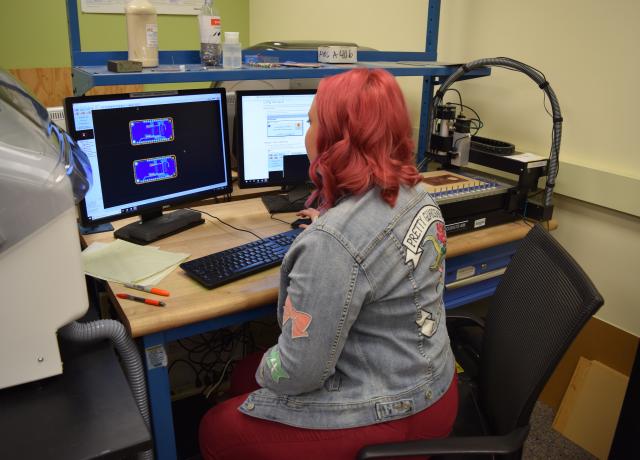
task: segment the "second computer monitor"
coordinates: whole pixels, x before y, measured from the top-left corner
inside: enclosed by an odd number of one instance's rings
[[[256,90],[256,91],[236,91],[236,115],[237,139],[236,150],[239,172],[239,186],[243,188],[294,185],[300,185],[308,182],[308,171],[309,163],[306,156],[305,135],[309,127],[308,113],[315,94],[315,90]]]

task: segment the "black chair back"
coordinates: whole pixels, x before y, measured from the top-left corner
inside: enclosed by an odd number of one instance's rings
[[[503,435],[518,427],[527,425],[534,405],[548,379],[567,349],[589,318],[597,311],[604,301],[592,282],[568,252],[547,232],[537,224],[522,241],[507,269],[495,293],[487,316],[481,355],[479,382],[479,401],[490,431],[492,435]]]

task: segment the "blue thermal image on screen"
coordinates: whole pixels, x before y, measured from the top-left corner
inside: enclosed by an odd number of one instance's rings
[[[133,162],[134,176],[136,184],[141,184],[163,180],[171,179],[177,177],[177,161],[175,155],[169,155],[167,156],[137,160]]]
[[[156,143],[169,142],[174,140],[174,130],[173,119],[170,117],[161,118],[140,120],[133,120],[129,122],[131,145],[135,146]]]

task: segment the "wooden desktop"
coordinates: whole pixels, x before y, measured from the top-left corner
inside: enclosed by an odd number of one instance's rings
[[[211,290],[204,288],[178,268],[161,281],[157,286],[170,292],[169,298],[144,294],[166,302],[166,307],[157,307],[114,297],[119,292],[141,295],[139,291],[133,291],[117,283],[106,283],[108,295],[132,337],[141,339],[147,365],[145,369],[148,383],[156,457],[160,459],[176,457],[167,366],[157,356],[166,357],[164,347],[167,342],[239,323],[274,313],[273,306],[277,300],[279,281],[279,268],[273,268]],[[478,258],[492,260],[487,265],[494,268],[497,263],[505,266],[517,246],[517,242],[525,236],[532,224],[521,220],[448,238],[447,265],[455,268],[454,275],[457,279],[457,267],[464,267],[471,263],[477,263]],[[250,233],[236,230],[203,213],[206,223],[151,244],[168,251],[189,253],[191,258],[195,258],[253,241],[257,238]],[[288,224],[280,221],[291,222],[297,218],[294,213],[276,215],[277,220],[270,216],[259,198],[200,205],[193,208],[208,213],[237,228],[249,230],[263,238],[290,229]],[[494,271],[498,274],[475,285],[465,286],[458,297],[450,303],[455,306],[491,295],[499,279],[499,270]],[[113,232],[83,236],[85,243],[113,241]],[[116,228],[136,220],[132,218],[113,222]],[[551,229],[556,228],[556,222],[544,223]],[[445,305],[449,306],[445,292]]]
[[[272,303],[277,299],[279,268],[273,268],[212,290],[206,289],[185,274],[181,269],[176,269],[158,285],[172,294],[167,298],[155,297],[166,302],[166,307],[162,308],[116,298],[114,294],[118,292],[140,295],[139,291],[130,290],[119,283],[107,282],[113,303],[116,307],[124,324],[134,338],[208,319],[214,318]],[[253,241],[257,238],[249,233],[235,230],[204,214],[206,223],[151,244],[164,250],[188,253],[192,259]],[[270,217],[259,198],[245,200],[206,205],[194,208],[216,216],[225,222],[238,228],[250,230],[263,238],[290,229],[288,225]],[[528,232],[531,224],[520,221],[450,237],[448,241],[447,258],[452,258],[521,239]],[[83,236],[86,243],[113,241],[113,232],[108,232]],[[296,219],[295,213],[276,214],[277,219],[290,222]],[[114,222],[114,226],[118,228],[137,219],[133,218]],[[555,228],[553,220],[550,225]]]

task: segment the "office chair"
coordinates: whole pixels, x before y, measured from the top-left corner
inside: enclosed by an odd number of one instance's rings
[[[587,321],[603,304],[603,299],[588,277],[577,263],[552,236],[537,224],[521,242],[492,298],[485,323],[471,317],[448,315],[447,323],[456,359],[466,371],[459,374],[459,411],[450,438],[410,441],[366,446],[357,454],[360,460],[377,458],[428,455],[432,456],[472,454],[475,458],[481,454],[507,459],[521,459],[523,445],[529,431],[529,419],[534,405],[544,385],[567,349]]]

